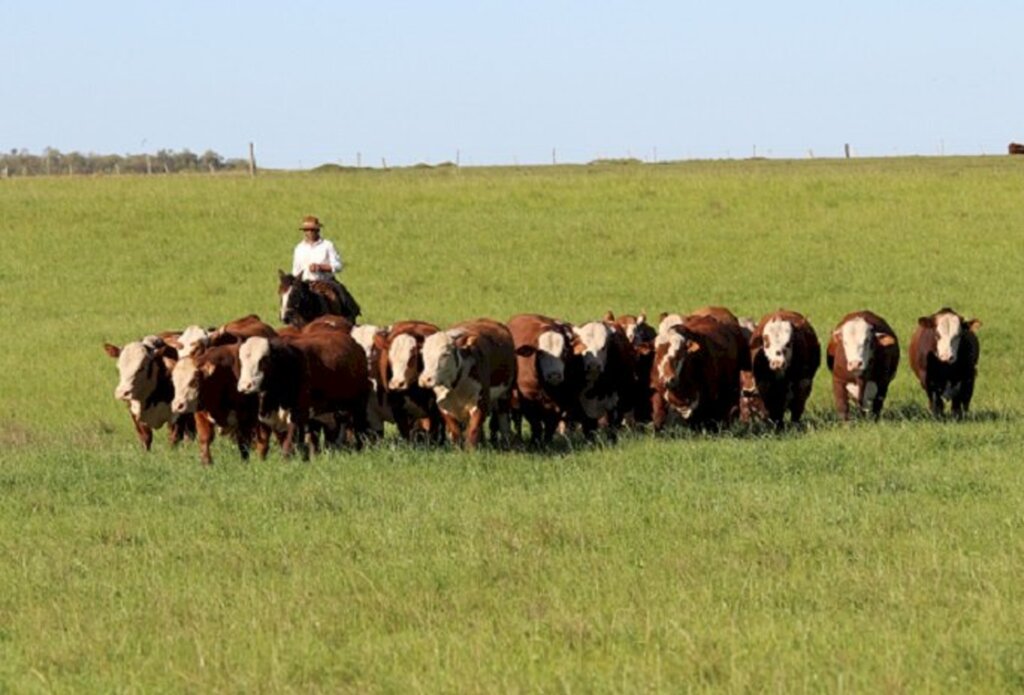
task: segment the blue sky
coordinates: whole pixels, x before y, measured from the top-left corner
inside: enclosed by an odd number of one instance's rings
[[[0,82],[0,147],[125,153],[164,148],[214,149],[227,156],[243,156],[251,139],[262,165],[293,168],[332,162],[397,165],[453,160],[458,150],[463,164],[550,162],[553,147],[561,162],[627,156],[668,159],[762,156],[780,157],[839,156],[846,141],[861,155],[1001,153],[1010,140],[1024,141],[1024,37],[1024,2],[877,1],[835,2],[490,1],[246,2],[207,1],[149,2],[0,0],[4,53]]]

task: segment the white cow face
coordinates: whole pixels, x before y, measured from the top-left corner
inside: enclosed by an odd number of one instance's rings
[[[154,342],[148,338],[143,341],[137,341],[126,344],[120,351],[117,361],[119,376],[119,382],[114,392],[114,397],[119,400],[127,401],[136,400],[142,401],[149,397],[156,385],[156,358]]]
[[[588,382],[594,382],[603,372],[607,363],[608,343],[612,330],[602,322],[590,322],[579,328],[572,328],[578,341],[574,351],[582,357],[585,377]]]
[[[442,331],[428,336],[424,341],[422,350],[423,358],[423,370],[418,379],[420,386],[424,388],[449,387],[454,384],[461,370],[462,360],[456,340],[461,336],[461,332]]]
[[[678,384],[680,375],[683,371],[686,358],[700,349],[699,343],[689,340],[677,330],[669,330],[664,333],[658,335],[655,340],[656,365],[658,377],[664,386],[672,388]]]
[[[552,386],[557,386],[563,383],[565,378],[565,356],[567,347],[565,337],[561,332],[548,330],[538,335],[537,356],[538,369],[542,382]]]
[[[186,328],[179,337],[178,341],[181,346],[178,350],[179,357],[186,357],[192,355],[197,348],[204,347],[209,345],[210,335],[208,331],[197,325],[191,325]]]
[[[942,313],[935,317],[935,328],[937,336],[937,343],[936,352],[940,361],[950,364],[956,363],[962,333],[962,323],[960,317],[954,313]]]
[[[374,344],[375,335],[381,330],[376,326],[367,324],[352,327],[351,334],[354,340],[363,348],[368,360],[369,360]]]
[[[199,383],[201,372],[197,369],[193,357],[185,357],[178,360],[172,372],[172,379],[174,387],[174,395],[171,405],[172,411],[176,414],[195,412],[199,393]]]
[[[839,331],[846,359],[848,372],[856,376],[861,374],[870,367],[874,349],[874,332],[872,327],[865,319],[858,317],[843,323]]]
[[[420,375],[419,356],[419,349],[416,339],[408,334],[400,334],[394,337],[388,349],[388,358],[391,369],[391,376],[388,383],[388,389],[395,391],[406,390],[416,383]]]
[[[259,337],[250,337],[239,348],[240,374],[237,386],[239,392],[247,394],[260,393],[269,368],[270,348],[270,342],[267,338]]]
[[[792,357],[792,347],[793,325],[788,321],[775,319],[767,322],[762,333],[763,345],[763,350],[768,360],[770,368],[774,371],[782,371],[787,368]]]

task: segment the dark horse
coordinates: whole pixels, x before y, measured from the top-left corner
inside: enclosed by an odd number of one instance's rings
[[[283,323],[298,327],[302,327],[317,317],[329,314],[342,316],[353,323],[362,311],[354,298],[342,284],[319,281],[307,281],[279,270],[279,281],[278,294],[281,308],[280,317]]]

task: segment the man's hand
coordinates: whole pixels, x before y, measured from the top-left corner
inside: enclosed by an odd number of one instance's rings
[[[321,264],[313,263],[309,265],[309,272],[328,272],[330,268],[327,264]]]

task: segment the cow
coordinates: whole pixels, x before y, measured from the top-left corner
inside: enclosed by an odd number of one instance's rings
[[[178,332],[168,332],[160,335],[152,335],[119,347],[109,343],[104,343],[104,349],[108,356],[116,360],[119,374],[119,382],[114,391],[115,399],[126,402],[138,439],[146,451],[150,451],[153,437],[153,431],[168,424],[168,441],[172,447],[185,438],[195,436],[195,419],[190,416],[174,417],[170,404],[173,397],[173,386],[170,375],[177,358],[177,351],[165,341],[178,337]]]
[[[930,410],[937,417],[943,414],[946,400],[951,401],[951,409],[955,418],[962,418],[968,411],[974,390],[980,346],[976,332],[982,323],[976,319],[966,320],[953,309],[946,307],[932,315],[920,317],[910,344],[910,359],[911,367],[927,394]]]
[[[633,425],[652,422],[651,404],[652,390],[649,377],[654,358],[654,346],[657,330],[646,322],[646,312],[636,315],[622,314],[617,317],[609,310],[604,319],[606,323],[614,324],[624,331],[632,349],[634,358],[635,390],[632,400],[633,408],[629,416]]]
[[[719,321],[738,327],[740,333],[730,330],[734,337],[740,339],[744,354],[741,358],[740,373],[740,398],[734,419],[747,424],[767,419],[763,401],[757,389],[749,357],[749,346],[756,324],[748,317],[739,318],[728,308],[717,306],[706,306],[692,312],[689,317],[712,317]]]
[[[717,428],[729,423],[739,411],[741,370],[749,365],[749,356],[743,335],[737,321],[706,314],[688,316],[681,324],[669,324],[655,339],[655,355],[650,376],[653,392],[651,397],[654,428],[656,432],[664,428],[671,411],[693,428]]]
[[[1024,144],[1017,143],[1015,142],[1011,142],[1008,147],[1008,155],[1024,155]]]
[[[200,347],[189,355],[179,359],[172,372],[175,394],[170,406],[175,415],[194,414],[201,460],[204,465],[212,465],[211,446],[217,427],[222,434],[231,434],[235,439],[242,459],[247,461],[254,439],[259,457],[265,459],[269,442],[269,428],[258,420],[258,396],[239,393],[237,384],[240,367],[239,352],[240,344],[236,342],[207,348]]]
[[[520,415],[530,426],[532,444],[550,443],[560,423],[565,420],[572,405],[566,372],[572,358],[573,333],[570,325],[562,321],[538,314],[518,314],[509,318],[506,324],[512,336],[515,347],[517,375],[514,403],[518,424]]]
[[[802,416],[813,385],[813,378],[820,365],[821,349],[814,329],[804,316],[797,312],[781,309],[764,316],[755,329],[750,341],[751,366],[757,390],[762,399],[770,421],[778,428],[782,427],[785,413],[788,409],[792,424],[798,424]]]
[[[388,330],[371,324],[363,324],[351,328],[351,335],[362,348],[366,356],[368,375],[370,382],[370,392],[367,404],[367,420],[369,431],[378,439],[383,436],[385,422],[394,420],[383,394],[383,387],[380,383],[376,366],[379,355],[375,343],[377,337],[386,335]]]
[[[832,332],[826,351],[826,364],[832,376],[835,407],[840,418],[845,421],[849,419],[851,401],[861,412],[870,412],[876,420],[880,417],[889,386],[896,373],[900,356],[900,351],[896,334],[885,320],[873,312],[865,310],[850,313],[843,317]]]
[[[179,358],[188,357],[197,349],[242,342],[245,338],[255,336],[272,337],[277,335],[276,331],[270,326],[262,321],[258,315],[250,314],[217,327],[205,329],[197,325],[190,325],[174,340],[169,342],[176,347]]]
[[[492,440],[497,440],[498,434],[506,441],[510,441],[509,412],[516,381],[516,356],[513,338],[507,327],[496,321],[481,318],[457,324],[447,330],[434,333],[426,337],[422,347],[423,369],[418,378],[420,387],[432,389],[452,442],[473,449],[478,445],[484,420],[489,414]]]
[[[434,443],[442,443],[445,435],[445,424],[438,407],[433,389],[420,386],[419,377],[423,370],[423,346],[427,337],[436,333],[441,329],[432,323],[415,320],[394,322],[386,332],[377,334],[374,338],[374,358],[372,368],[379,386],[378,395],[384,408],[389,411],[399,431],[400,436],[409,441],[425,439]]]
[[[591,439],[598,430],[605,430],[613,440],[625,414],[632,411],[634,398],[637,393],[634,354],[624,331],[603,321],[593,321],[573,329],[574,337],[573,341],[574,363],[572,373],[578,376],[570,386],[577,395],[573,407],[573,419],[581,424],[585,435]]]
[[[239,348],[240,367],[237,388],[242,394],[260,394],[259,418],[274,430],[282,432],[282,452],[289,457],[297,445],[304,461],[309,455],[304,436],[312,420],[324,423],[329,444],[336,439],[341,419],[348,423],[358,446],[366,432],[366,408],[370,385],[365,354],[350,334],[342,331],[320,331],[315,333],[289,338],[249,337]]]

